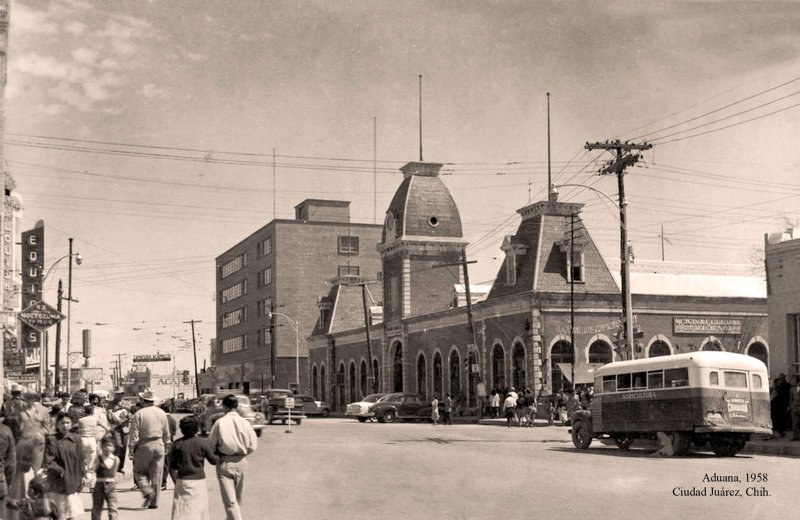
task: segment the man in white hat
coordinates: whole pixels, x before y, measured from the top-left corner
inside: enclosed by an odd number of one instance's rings
[[[130,456],[133,461],[134,480],[144,497],[144,508],[157,509],[165,455],[170,445],[170,433],[166,413],[158,407],[154,406],[157,396],[149,388],[138,394],[142,402],[141,408],[133,415],[130,426],[129,439]]]

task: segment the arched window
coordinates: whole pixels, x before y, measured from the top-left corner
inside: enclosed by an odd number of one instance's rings
[[[468,399],[469,403],[477,403],[477,396],[476,377],[472,377],[468,375]],[[479,363],[477,351],[471,350],[468,354],[468,366],[469,374],[473,373],[472,372],[472,366]]]
[[[398,343],[395,346],[395,350],[393,360],[393,392],[403,392],[403,369],[402,348],[402,344]]]
[[[326,399],[326,384],[327,384],[325,376],[326,376],[325,371],[325,367],[324,365],[320,367],[320,392],[319,397],[320,395],[320,400],[325,401]]]
[[[516,390],[522,391],[526,386],[525,354],[525,350],[522,344],[516,343],[513,348],[512,361],[512,384]]]
[[[702,350],[705,351],[725,351],[720,341],[716,338],[712,338],[712,339],[708,341],[703,345]]]
[[[503,346],[497,343],[492,350],[492,381],[495,388],[501,389],[506,387],[505,368],[505,356]]]
[[[596,340],[590,345],[588,353],[589,363],[610,363],[613,359],[613,353],[611,345],[602,340]]]
[[[349,402],[355,402],[359,400],[356,397],[357,382],[356,375],[356,367],[355,363],[351,360],[349,371],[349,397],[348,395]]]
[[[365,396],[369,393],[368,390],[368,380],[367,365],[366,361],[362,360],[360,367],[360,385],[361,397]]]
[[[667,343],[661,340],[657,340],[651,344],[648,351],[648,357],[652,358],[653,357],[666,356],[671,355],[670,349]]]
[[[373,359],[373,373],[374,379],[373,386],[370,390],[370,393],[378,392],[380,388],[379,383],[380,379],[379,364],[377,359]]]
[[[441,356],[438,352],[434,354],[433,365],[433,392],[437,395],[439,399],[443,399],[443,365]]]
[[[574,351],[572,346],[568,341],[560,340],[551,347],[551,379],[553,392],[558,392],[572,389],[572,384],[564,375],[559,364],[570,364],[574,363]]]
[[[344,381],[346,370],[343,360],[339,365],[338,374],[336,377],[336,383],[333,387],[333,391],[334,397],[340,409],[345,409],[346,404],[345,401],[346,396],[345,393],[345,386]]]
[[[319,396],[318,375],[318,369],[316,365],[312,369],[312,395],[315,400],[321,400]]]
[[[454,349],[449,356],[449,393],[454,396],[455,396],[461,393],[460,375],[461,371],[460,360],[458,352]]]
[[[426,361],[424,355],[419,355],[417,359],[417,392],[425,401],[428,397],[427,386],[427,376]]]
[[[763,343],[759,342],[755,342],[748,346],[747,355],[758,359],[768,366],[768,359],[769,359],[767,347]]]

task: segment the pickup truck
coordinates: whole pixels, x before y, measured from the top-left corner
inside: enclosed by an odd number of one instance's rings
[[[286,424],[290,417],[295,424],[300,425],[302,420],[306,418],[302,409],[302,403],[296,403],[297,407],[290,411],[285,405],[287,397],[294,398],[295,394],[292,390],[286,389],[268,389],[263,396],[260,407],[265,416],[266,424],[271,424],[276,420],[280,420],[282,424]]]

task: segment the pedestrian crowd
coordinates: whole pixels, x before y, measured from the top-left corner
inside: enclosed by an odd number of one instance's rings
[[[785,374],[781,373],[778,377],[774,379],[770,385],[770,408],[774,434],[768,440],[775,437],[776,435],[782,438],[786,436],[787,430],[792,432],[791,441],[800,441],[800,377],[794,376],[794,386],[788,381]]]
[[[567,425],[573,412],[582,409],[588,409],[593,395],[593,388],[589,385],[582,388],[548,395],[540,395],[539,399],[535,398],[530,388],[526,388],[520,395],[513,386],[503,390],[496,388],[491,391],[488,401],[488,415],[493,418],[505,418],[507,426],[532,427],[537,416],[546,418],[550,427],[556,424]]]
[[[178,427],[172,416],[156,405],[157,397],[150,389],[140,393],[138,403],[130,405],[123,401],[124,390],[118,387],[111,396],[91,394],[81,390],[72,395],[62,394],[55,398],[23,390],[19,384],[12,384],[0,410],[0,519],[19,520],[47,518],[69,520],[85,513],[80,493],[88,489],[91,495],[91,519],[100,520],[106,508],[109,520],[118,519],[117,492],[117,476],[125,474],[126,457],[132,462],[134,486],[143,495],[143,508],[158,509],[160,491],[166,489],[169,474],[175,486],[172,508],[172,520],[209,520],[209,511],[205,480],[204,461],[216,466],[221,495],[228,520],[239,520],[248,455],[257,448],[256,434],[251,425],[236,412],[238,401],[233,394],[222,399],[224,415],[213,424],[208,440],[197,436],[200,426],[197,416],[184,417],[179,425],[182,438],[173,441]]]

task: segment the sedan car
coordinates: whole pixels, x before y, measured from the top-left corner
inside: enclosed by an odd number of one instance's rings
[[[315,400],[313,397],[303,394],[297,394],[294,396],[295,400],[295,408],[298,409],[308,416],[319,415],[317,416],[328,417],[332,406],[328,402]]]
[[[422,399],[419,395],[403,393],[394,393],[387,396],[381,401],[376,403],[370,407],[368,414],[375,417],[380,423],[389,423],[394,422],[397,418],[408,421],[430,420],[432,407],[430,402]],[[444,405],[440,401],[439,406],[440,417],[442,416]]]
[[[198,415],[200,422],[202,434],[207,434],[211,429],[214,423],[225,414],[222,404],[222,399],[227,395],[232,395],[228,392],[204,397],[200,405],[202,410]],[[253,427],[257,436],[261,436],[261,431],[266,425],[263,414],[254,410],[248,396],[234,394],[238,401],[238,405],[236,409],[237,413],[248,421]]]
[[[373,417],[369,412],[370,407],[383,399],[389,395],[388,393],[377,393],[368,395],[358,402],[348,404],[346,410],[346,416],[351,416],[356,418],[360,422],[365,422]]]

